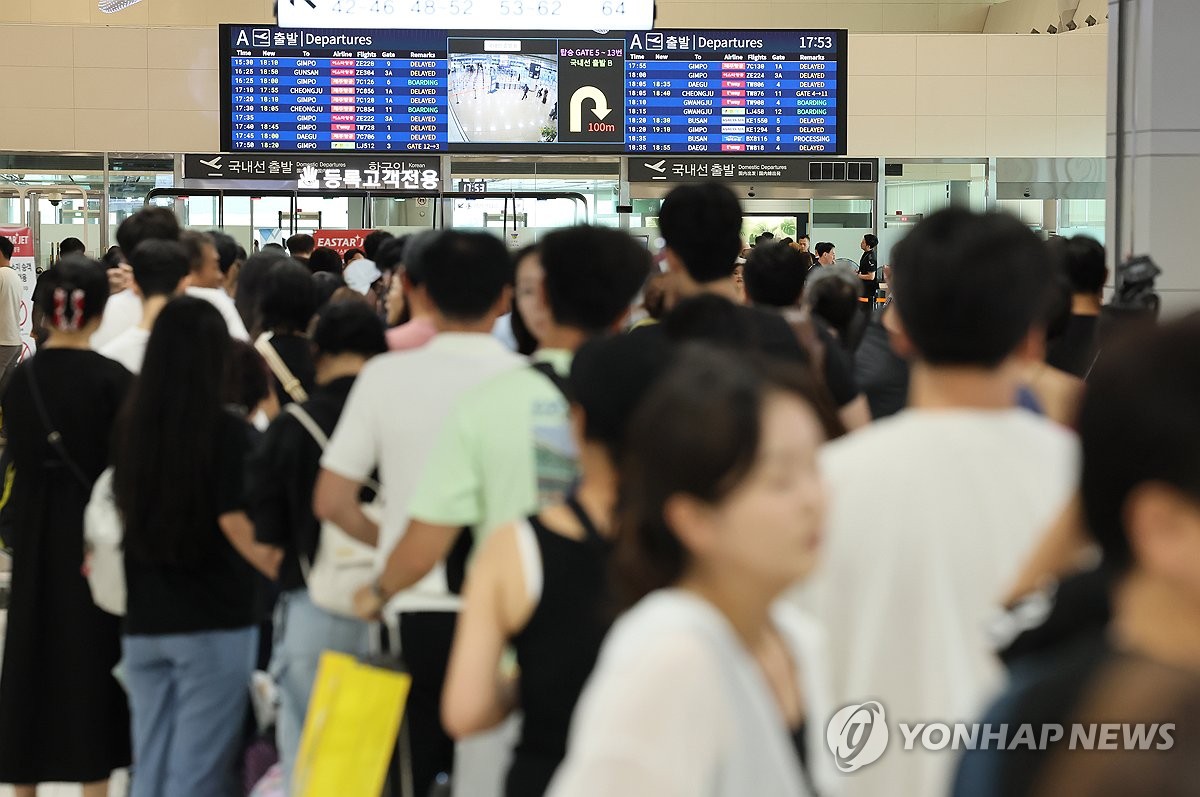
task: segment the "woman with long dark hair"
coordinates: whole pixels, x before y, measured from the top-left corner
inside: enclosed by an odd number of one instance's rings
[[[667,366],[672,351],[664,339],[620,336],[586,342],[575,356],[568,384],[572,402],[572,425],[582,476],[565,504],[549,507],[529,518],[503,526],[489,536],[468,573],[443,696],[442,722],[452,736],[461,739],[499,725],[518,705],[523,712],[521,735],[506,782],[505,797],[542,797],[566,751],[567,732],[572,713],[612,619],[608,573],[618,486],[617,470],[629,420],[642,397]],[[507,645],[515,647],[520,677],[496,677]]]
[[[514,255],[514,291],[513,306],[510,318],[511,330],[517,345],[517,352],[527,356],[533,354],[540,345],[540,340],[545,334],[549,313],[542,290],[544,274],[540,258],[540,250],[535,244],[524,248]]]
[[[631,609],[613,626],[575,713],[567,756],[549,792],[560,797],[699,795],[714,797],[790,797],[828,793],[834,775],[824,743],[824,724],[831,708],[825,704],[818,636],[810,622],[779,597],[815,565],[825,501],[815,455],[826,434],[812,392],[787,375],[724,352],[690,352],[649,394],[633,419],[622,473],[615,559],[618,592]]]
[[[255,344],[271,366],[275,394],[281,407],[296,401],[302,403],[316,387],[315,364],[308,329],[318,307],[317,290],[308,268],[293,260],[286,260],[274,266],[266,276],[260,301],[261,318],[263,333]]]
[[[236,294],[234,298],[236,308],[251,338],[255,339],[262,331],[261,302],[267,277],[274,267],[289,259],[281,249],[267,248],[260,253],[256,253],[240,267]]]
[[[166,305],[152,330],[141,375],[122,411],[116,441],[114,492],[125,523],[124,553],[128,596],[123,648],[126,681],[133,722],[134,760],[133,797],[233,794],[234,770],[257,647],[253,567],[274,578],[279,555],[255,542],[253,528],[243,509],[243,468],[251,441],[248,423],[224,407],[224,386],[232,342],[220,313],[206,301],[182,296]]]
[[[124,694],[111,672],[120,657],[119,619],[96,608],[83,574],[83,514],[95,479],[108,464],[111,428],[133,377],[121,365],[90,350],[89,339],[98,327],[110,291],[103,264],[77,255],[66,257],[42,276],[36,302],[52,335],[36,355],[18,367],[2,400],[9,433],[8,452],[16,468],[10,496],[13,566],[0,691],[0,782],[17,784],[17,797],[34,797],[37,782],[82,782],[85,797],[105,796],[111,771],[130,764],[129,717]]]

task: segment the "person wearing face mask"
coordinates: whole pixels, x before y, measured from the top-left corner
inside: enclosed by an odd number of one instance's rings
[[[837,423],[800,373],[709,350],[692,349],[652,389],[636,413],[629,432],[616,527],[615,572],[619,597],[632,608],[613,626],[574,715],[566,757],[548,792],[555,797],[705,795],[716,797],[787,797],[830,793],[836,779],[822,733],[831,708],[826,699],[819,631],[799,610],[778,601],[790,585],[806,576],[816,561],[825,500],[817,465],[817,449]]]

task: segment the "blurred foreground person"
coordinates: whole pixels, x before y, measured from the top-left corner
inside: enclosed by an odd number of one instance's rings
[[[970,722],[1000,682],[1001,668],[986,631],[1004,593],[1044,532],[1068,505],[1077,484],[1078,448],[1074,436],[1061,426],[1016,407],[1018,387],[1031,359],[1041,356],[1045,335],[1038,322],[1051,271],[1044,245],[1018,219],[998,214],[979,215],[955,208],[925,218],[894,250],[892,281],[898,294],[895,323],[914,348],[908,409],[826,447],[821,456],[822,472],[831,491],[825,558],[803,595],[828,631],[837,705],[879,701],[890,720],[909,722]],[[844,776],[845,793],[854,797],[945,794],[955,762],[955,751],[915,749],[885,754],[881,760]],[[969,282],[961,277],[968,266],[973,269]],[[864,478],[871,494],[864,500]]]
[[[1123,733],[1117,741],[1119,751],[1088,752],[1068,749],[1069,736],[1046,752],[1024,749],[971,753],[964,761],[955,793],[973,796],[1067,793],[1080,794],[1130,794],[1095,776],[1107,771],[1128,787],[1136,780],[1162,785],[1163,791],[1140,790],[1139,794],[1194,794],[1178,790],[1185,782],[1195,787],[1196,714],[1187,712],[1200,686],[1200,456],[1200,420],[1192,410],[1200,400],[1200,316],[1192,316],[1158,330],[1145,330],[1111,346],[1091,374],[1079,421],[1083,455],[1081,494],[1085,526],[1102,553],[1101,568],[1086,576],[1108,588],[1113,613],[1107,627],[1096,624],[1028,657],[1013,669],[1013,684],[984,720],[993,723],[1056,723],[1069,728],[1071,722],[1176,723],[1182,748],[1162,747],[1166,740],[1156,733],[1147,750],[1128,744]],[[1065,630],[1083,626],[1078,617]]]
[[[615,562],[621,601],[634,606],[613,626],[573,718],[567,756],[549,790],[555,797],[702,795],[713,797],[786,797],[832,793],[835,777],[826,748],[824,726],[831,710],[824,682],[826,660],[815,625],[779,597],[790,585],[806,576],[816,562],[826,502],[815,456],[826,435],[808,390],[798,391],[787,374],[766,373],[729,353],[690,351],[648,394],[631,425],[617,528]]]

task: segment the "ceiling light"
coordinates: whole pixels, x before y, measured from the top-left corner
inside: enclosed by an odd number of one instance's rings
[[[142,1],[140,0],[98,0],[98,7],[101,12],[106,13],[115,13],[126,9]]]

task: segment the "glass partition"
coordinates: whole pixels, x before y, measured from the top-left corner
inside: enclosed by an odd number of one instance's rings
[[[1106,223],[1106,199],[1065,199],[1059,201],[1058,235],[1066,237],[1085,235],[1093,238],[1103,244],[1105,243]]]
[[[525,218],[520,227],[546,229],[583,222],[585,217],[590,223],[616,227],[622,223],[616,210],[620,195],[620,159],[603,157],[502,159],[475,157],[459,157],[452,160],[452,179],[445,189],[449,191],[485,191],[490,194],[543,192],[580,194],[583,198],[583,207],[573,211],[572,203],[555,200],[514,199],[509,201],[509,213]],[[483,206],[472,204],[459,207],[461,200],[457,200],[447,222],[457,227],[482,223],[478,215]],[[503,213],[503,203],[499,207],[488,204],[485,216]],[[513,211],[514,201],[519,207]]]

